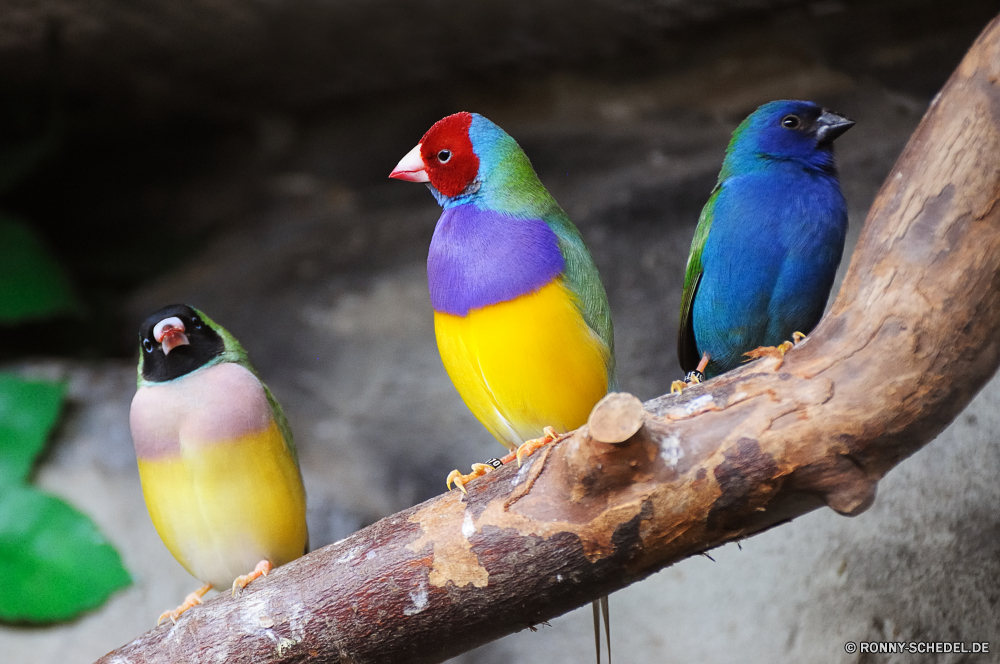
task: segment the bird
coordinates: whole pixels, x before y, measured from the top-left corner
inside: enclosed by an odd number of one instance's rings
[[[755,357],[772,356],[779,358],[815,327],[823,313],[843,252],[848,222],[847,205],[841,190],[832,143],[856,122],[810,101],[780,100],[763,104],[734,130],[717,182],[699,217],[686,267],[678,333],[678,357],[687,379],[673,383],[673,391],[728,371]]]
[[[137,390],[130,407],[130,425],[144,498],[151,519],[163,542],[178,562],[204,585],[189,595],[178,608],[162,613],[157,624],[168,618],[174,622],[187,610],[199,604],[208,590],[231,587],[233,594],[272,569],[302,556],[307,551],[306,498],[291,431],[278,402],[250,365],[246,352],[231,334],[200,311],[186,304],[172,304],[152,314],[140,326]]]
[[[438,349],[446,371],[469,409],[493,436],[511,452],[504,460],[518,459],[585,423],[594,405],[617,386],[612,319],[606,294],[595,263],[578,229],[539,180],[526,154],[509,134],[479,113],[459,112],[437,121],[392,171],[390,178],[426,183],[443,210],[434,230],[428,253],[427,272]],[[468,476],[452,471],[447,481],[466,491],[464,484],[491,469],[489,464],[476,464]],[[596,637],[599,607],[607,618],[607,597],[594,603]]]

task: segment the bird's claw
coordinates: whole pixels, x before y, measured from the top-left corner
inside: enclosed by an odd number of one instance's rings
[[[776,359],[777,363],[774,368],[779,369],[782,365],[785,354],[789,351],[796,345],[808,337],[800,332],[797,331],[792,333],[792,340],[783,342],[777,346],[759,347],[743,354],[749,359],[747,361],[764,357],[770,357]]]
[[[526,441],[517,448],[515,457],[520,467],[524,458],[532,454],[543,446],[560,440],[567,435],[556,432],[550,425],[543,429],[543,435],[542,437]]]
[[[465,494],[468,493],[464,485],[472,480],[477,478],[493,470],[498,465],[494,465],[493,460],[489,463],[476,463],[471,466],[472,472],[464,475],[460,473],[457,469],[450,472],[446,479],[446,486],[450,492],[453,483]],[[497,459],[498,464],[502,465]]]
[[[472,464],[472,472],[462,475],[457,469],[450,472],[446,479],[446,486],[450,491],[453,483],[466,495],[465,484],[499,467],[516,459],[519,467],[525,457],[530,455],[541,447],[564,438],[567,434],[560,434],[551,427],[544,427],[542,437],[524,442],[513,452],[500,459],[492,459],[487,463]]]
[[[671,383],[671,393],[679,394],[686,388],[699,384],[705,380],[704,374],[698,370],[694,370],[686,373],[684,380],[676,380]]]
[[[234,580],[232,588],[232,596],[236,596],[238,590],[242,590],[252,581],[261,576],[266,576],[273,568],[272,562],[266,560],[261,560],[255,567],[253,571],[248,574],[239,576]]]
[[[449,473],[446,479],[446,486],[448,491],[450,491],[454,483],[462,492],[468,494],[464,486],[464,481],[463,476],[458,469],[455,469]]]
[[[710,354],[706,352],[702,356],[696,368],[686,374],[684,380],[673,381],[671,385],[671,393],[680,394],[686,388],[700,383],[705,380],[705,376],[704,371],[706,370],[711,358]]]
[[[743,354],[748,358],[747,361],[768,357],[778,360],[775,370],[780,367],[786,352],[792,348],[792,343],[787,341],[777,346],[761,346]]]
[[[684,380],[676,380],[671,383],[671,394],[680,394],[686,388],[700,383],[705,380],[705,371],[711,359],[711,355],[707,352],[704,352],[696,368],[686,374]]]
[[[157,625],[160,625],[165,618],[169,618],[172,623],[176,624],[177,620],[184,612],[193,607],[203,603],[201,598],[212,588],[212,584],[206,584],[197,590],[187,595],[184,602],[174,610],[169,610],[162,613],[158,618]]]

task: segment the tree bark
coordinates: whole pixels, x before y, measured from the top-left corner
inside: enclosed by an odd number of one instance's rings
[[[224,594],[106,656],[100,662],[438,662],[513,632],[547,620],[628,585],[686,557],[763,530],[825,504],[844,515],[857,515],[873,503],[879,478],[934,437],[966,406],[1000,364],[1000,17],[987,27],[932,105],[876,198],[837,301],[811,337],[788,353],[783,362],[765,358],[688,390],[640,404],[630,395],[610,395],[596,407],[587,426],[533,455],[520,470],[511,464],[470,484],[468,497],[454,491],[420,504],[272,572],[234,600]]]

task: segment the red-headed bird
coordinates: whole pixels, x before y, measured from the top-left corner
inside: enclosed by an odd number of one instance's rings
[[[608,392],[617,389],[612,323],[606,294],[593,260],[577,228],[540,182],[524,152],[505,131],[481,115],[465,112],[451,115],[434,124],[391,173],[392,178],[426,183],[443,209],[434,232],[428,255],[428,277],[438,347],[444,366],[465,403],[484,426],[512,452],[530,440],[527,451],[585,423],[594,405]],[[489,467],[478,463],[471,475],[451,477],[460,486]]]

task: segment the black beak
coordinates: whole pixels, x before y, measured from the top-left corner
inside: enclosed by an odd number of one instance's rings
[[[816,122],[817,128],[816,132],[817,142],[820,144],[829,144],[856,124],[855,121],[824,108]]]

